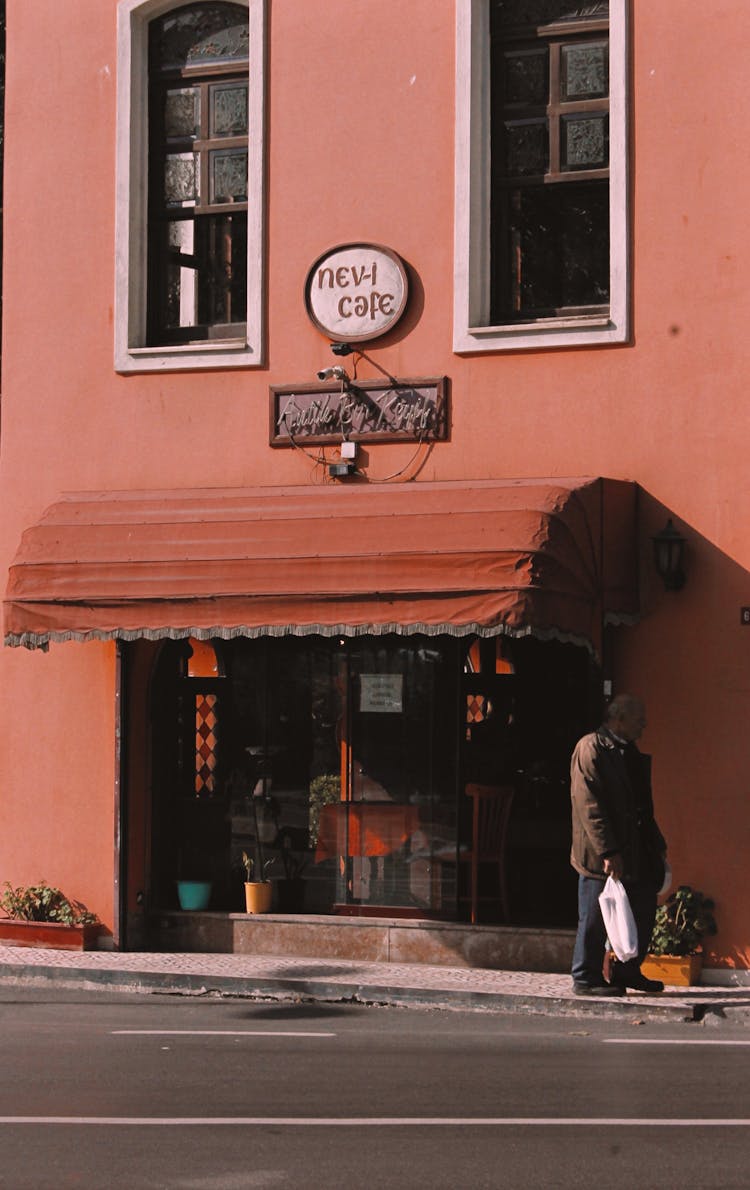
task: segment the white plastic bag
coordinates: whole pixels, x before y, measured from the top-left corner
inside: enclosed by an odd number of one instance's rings
[[[599,897],[599,902],[610,945],[619,961],[626,962],[638,956],[638,943],[637,930],[626,891],[622,883],[609,876]]]

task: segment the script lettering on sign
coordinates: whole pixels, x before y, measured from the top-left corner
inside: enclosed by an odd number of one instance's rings
[[[272,386],[270,390],[270,444],[274,446],[292,446],[296,443],[332,444],[347,438],[356,441],[446,441],[448,434],[447,382],[445,377],[436,379],[405,380],[392,385],[371,381],[334,385]]]
[[[329,251],[316,261],[308,273],[305,290],[305,299],[309,317],[318,329],[334,340],[345,342],[363,342],[383,335],[394,326],[404,311],[408,294],[408,281],[405,266],[395,253],[378,245],[360,243],[342,245]]]

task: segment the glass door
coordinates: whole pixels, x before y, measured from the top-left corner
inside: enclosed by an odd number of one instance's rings
[[[456,793],[455,783],[457,670],[453,647],[416,638],[391,638],[351,643],[348,651],[347,710],[342,752],[344,798],[337,809],[337,850],[341,860],[337,900],[340,910],[372,913],[397,911],[452,916],[455,905]]]

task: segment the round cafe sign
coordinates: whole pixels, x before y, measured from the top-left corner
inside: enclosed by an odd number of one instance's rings
[[[365,243],[349,243],[330,249],[313,264],[306,279],[305,298],[308,315],[316,327],[334,341],[363,342],[384,335],[398,322],[405,308],[408,295],[408,280],[405,265],[395,252],[378,245]]]

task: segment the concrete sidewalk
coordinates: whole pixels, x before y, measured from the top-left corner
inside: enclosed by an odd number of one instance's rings
[[[240,997],[252,999],[303,1000],[497,1012],[610,1017],[635,1020],[730,1022],[750,1025],[750,987],[718,987],[668,988],[662,996],[649,997],[633,992],[619,999],[574,997],[568,975],[360,961],[230,954],[77,952],[0,946],[0,984],[80,989]]]

